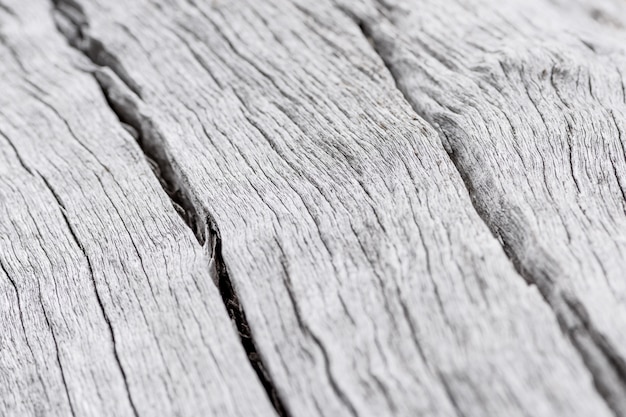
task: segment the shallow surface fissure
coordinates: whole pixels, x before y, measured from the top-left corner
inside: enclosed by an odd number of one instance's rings
[[[572,303],[567,296],[555,289],[547,276],[537,276],[526,269],[517,255],[500,232],[498,225],[489,220],[488,207],[483,207],[476,201],[471,180],[468,173],[451,148],[445,144],[445,133],[433,123],[428,115],[422,113],[413,105],[410,96],[400,85],[392,63],[388,62],[387,53],[380,48],[384,48],[376,39],[369,24],[350,12],[343,10],[355,22],[389,72],[395,83],[397,88],[416,113],[432,126],[441,138],[447,155],[459,174],[468,193],[472,205],[479,217],[502,247],[504,252],[513,265],[518,274],[530,285],[536,285],[545,302],[554,313],[561,328],[580,355],[593,378],[595,388],[616,416],[621,417],[626,416],[626,373],[615,351],[587,319],[582,305],[576,302],[577,309],[572,308]]]

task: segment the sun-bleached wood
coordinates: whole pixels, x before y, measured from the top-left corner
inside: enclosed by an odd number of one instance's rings
[[[154,154],[185,195],[199,223],[219,234],[224,263],[246,312],[256,344],[283,403],[293,416],[416,416],[499,416],[610,415],[579,355],[557,324],[553,313],[534,287],[528,287],[472,206],[462,180],[445,151],[436,132],[414,113],[378,56],[348,12],[327,1],[147,1],[119,2],[89,0],[57,2],[58,26],[75,46],[104,68],[96,75],[121,120],[135,127],[145,150]]]
[[[396,78],[398,85],[415,109],[438,129],[445,146],[465,180],[478,210],[505,247],[526,280],[538,286],[595,375],[596,384],[618,416],[626,416],[626,279],[626,98],[623,75],[626,70],[625,4],[615,1],[512,1],[480,1],[392,0],[359,9],[361,23]]]
[[[175,211],[132,136],[119,124],[92,75],[82,70],[91,66],[55,29],[48,2],[39,0],[3,2],[0,14],[0,415],[9,417],[42,416],[272,416],[276,415],[244,352],[209,273],[209,257]]]

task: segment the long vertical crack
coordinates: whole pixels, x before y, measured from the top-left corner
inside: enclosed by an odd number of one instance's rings
[[[626,364],[624,360],[590,321],[583,305],[571,295],[561,293],[551,280],[549,271],[538,270],[530,271],[513,248],[509,236],[489,215],[489,208],[480,203],[476,197],[470,174],[465,168],[452,148],[444,146],[447,154],[460,176],[470,197],[472,205],[483,222],[503,248],[506,255],[512,263],[518,274],[530,285],[536,285],[544,300],[554,313],[561,328],[578,352],[592,377],[596,390],[617,417],[626,417]],[[350,11],[340,6],[338,7],[355,22],[391,75],[397,88],[416,113],[426,121],[446,140],[446,132],[430,121],[432,118],[420,111],[413,103],[410,93],[402,87],[394,65],[389,59],[390,51],[386,50],[387,46],[381,44],[370,25]]]
[[[116,57],[110,53],[102,42],[88,35],[88,22],[82,7],[73,0],[52,0],[53,8],[53,16],[58,30],[67,40],[71,46],[83,53],[96,67],[93,73],[109,106],[117,116],[120,122],[135,138],[158,180],[177,212],[193,232],[200,245],[209,247],[211,254],[211,260],[208,267],[220,294],[226,310],[237,330],[241,344],[251,365],[277,413],[281,417],[290,417],[287,410],[257,348],[248,323],[245,312],[233,285],[221,252],[222,243],[219,230],[209,213],[201,213],[193,197],[182,179],[182,175],[172,161],[164,144],[163,137],[153,121],[139,110],[137,104],[141,99],[141,89],[132,79]]]

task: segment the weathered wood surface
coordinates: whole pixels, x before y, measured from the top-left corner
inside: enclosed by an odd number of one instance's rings
[[[28,415],[483,416],[626,416],[624,278],[626,179],[623,70],[626,6],[617,0],[380,0],[214,0],[107,0],[0,0],[0,415]]]
[[[610,415],[607,407],[592,385],[590,372],[540,294],[517,274],[501,247],[475,211],[461,179],[436,133],[413,112],[375,51],[350,15],[364,13],[363,3],[337,5],[327,2],[266,0],[229,2],[155,1],[118,2],[86,1],[57,3],[58,24],[73,44],[99,65],[110,68],[96,75],[121,120],[135,127],[144,149],[158,160],[168,181],[176,184],[199,236],[207,228],[220,238],[222,280],[227,272],[244,306],[260,354],[285,407],[290,415],[426,415],[433,416]],[[375,35],[393,46],[402,34],[389,23]],[[366,16],[385,24],[377,10]],[[435,21],[441,31],[449,29],[447,22]],[[588,343],[584,329],[576,343]],[[518,171],[518,182],[525,181],[526,171]],[[380,28],[364,18],[373,33]]]
[[[135,141],[119,124],[92,75],[78,69],[90,66],[55,29],[48,2],[14,0],[0,8],[0,324],[0,416],[162,416],[187,415],[269,416],[276,415],[244,352],[209,273],[209,257],[175,211]]]
[[[623,74],[626,69],[626,50],[624,46],[624,5],[614,1],[590,2],[509,1],[451,1],[393,0],[382,7],[360,10],[365,27],[414,108],[438,129],[443,142],[469,187],[478,211],[501,241],[525,278],[538,287],[594,373],[598,387],[618,415],[626,415],[626,303],[626,215],[626,99]]]

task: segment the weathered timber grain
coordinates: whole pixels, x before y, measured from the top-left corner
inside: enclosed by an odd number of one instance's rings
[[[135,127],[147,153],[151,153],[180,188],[187,205],[195,208],[198,228],[220,238],[225,271],[244,306],[256,345],[287,409],[293,416],[350,415],[500,416],[611,415],[592,385],[590,375],[535,287],[527,287],[472,206],[467,190],[434,131],[416,115],[394,85],[393,79],[357,25],[348,15],[327,1],[148,1],[118,2],[87,0],[55,2],[59,29],[96,64],[106,67],[97,77],[119,119]]]
[[[94,65],[70,47],[55,27],[48,2],[37,0],[3,2],[0,15],[0,416],[272,416],[276,415],[242,348],[209,273],[209,256],[177,214],[132,136],[119,123],[90,72]]]
[[[626,259],[626,98],[622,74],[626,71],[624,36],[625,6],[613,0],[593,1],[440,1],[394,0],[358,10],[364,28],[396,78],[398,85],[418,113],[435,125],[446,148],[465,181],[477,209],[528,282],[537,285],[593,373],[595,383],[617,415],[626,416],[626,306],[624,302]]]

